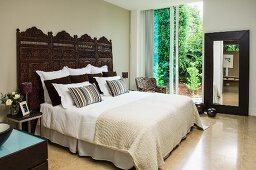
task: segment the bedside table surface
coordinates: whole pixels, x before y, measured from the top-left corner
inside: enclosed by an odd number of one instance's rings
[[[11,134],[5,143],[1,146],[0,147],[0,158],[11,154],[21,150],[27,148],[31,146],[45,141],[44,139],[34,136],[15,129],[14,128]]]
[[[40,112],[37,112],[33,113],[27,116],[23,116],[22,118],[22,116],[14,115],[7,115],[7,118],[15,120],[20,121],[33,118],[36,117],[40,116],[43,114]]]

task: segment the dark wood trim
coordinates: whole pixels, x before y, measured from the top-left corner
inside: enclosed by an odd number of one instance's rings
[[[249,107],[249,30],[245,30],[241,31],[220,32],[212,33],[205,33],[204,56],[204,102],[207,107],[213,107],[217,109],[217,112],[231,114],[247,116]],[[239,51],[240,60],[239,65],[240,72],[239,73],[239,106],[217,105],[213,103],[213,46],[213,42],[222,40],[230,40],[239,41],[240,48]]]

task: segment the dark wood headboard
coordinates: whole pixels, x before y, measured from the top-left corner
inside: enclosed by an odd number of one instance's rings
[[[40,104],[43,103],[43,91],[40,79],[38,75],[36,74],[35,70],[48,71],[52,71],[59,70],[66,66],[73,68],[79,68],[84,67],[88,64],[91,64],[95,66],[100,66],[107,65],[110,71],[114,71],[113,70],[112,42],[104,37],[92,39],[89,35],[85,34],[78,38],[77,34],[72,37],[69,33],[63,31],[59,32],[54,36],[52,32],[48,32],[48,34],[44,34],[41,30],[35,27],[32,27],[21,33],[18,28],[16,33],[17,39],[17,84],[19,88],[22,82],[32,82],[33,86],[33,92],[29,95],[28,99],[28,103],[30,110],[40,110]]]

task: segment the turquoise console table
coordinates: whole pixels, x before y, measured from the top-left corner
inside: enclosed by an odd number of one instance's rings
[[[19,130],[13,129],[13,130],[10,136],[5,143],[1,146],[0,147],[0,169],[3,170],[23,170],[28,169],[39,170],[47,170],[48,168],[48,163],[47,158],[48,160],[47,142],[46,140],[40,137],[35,136]]]

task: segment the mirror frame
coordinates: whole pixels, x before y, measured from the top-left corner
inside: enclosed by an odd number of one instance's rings
[[[249,30],[243,30],[241,31],[218,32],[212,33],[205,33],[204,44],[204,102],[207,108],[214,107],[218,113],[224,113],[238,115],[248,116],[249,102]],[[235,106],[223,105],[213,104],[213,67],[213,41],[223,41],[225,40],[238,40],[239,42],[239,99],[239,105]]]

